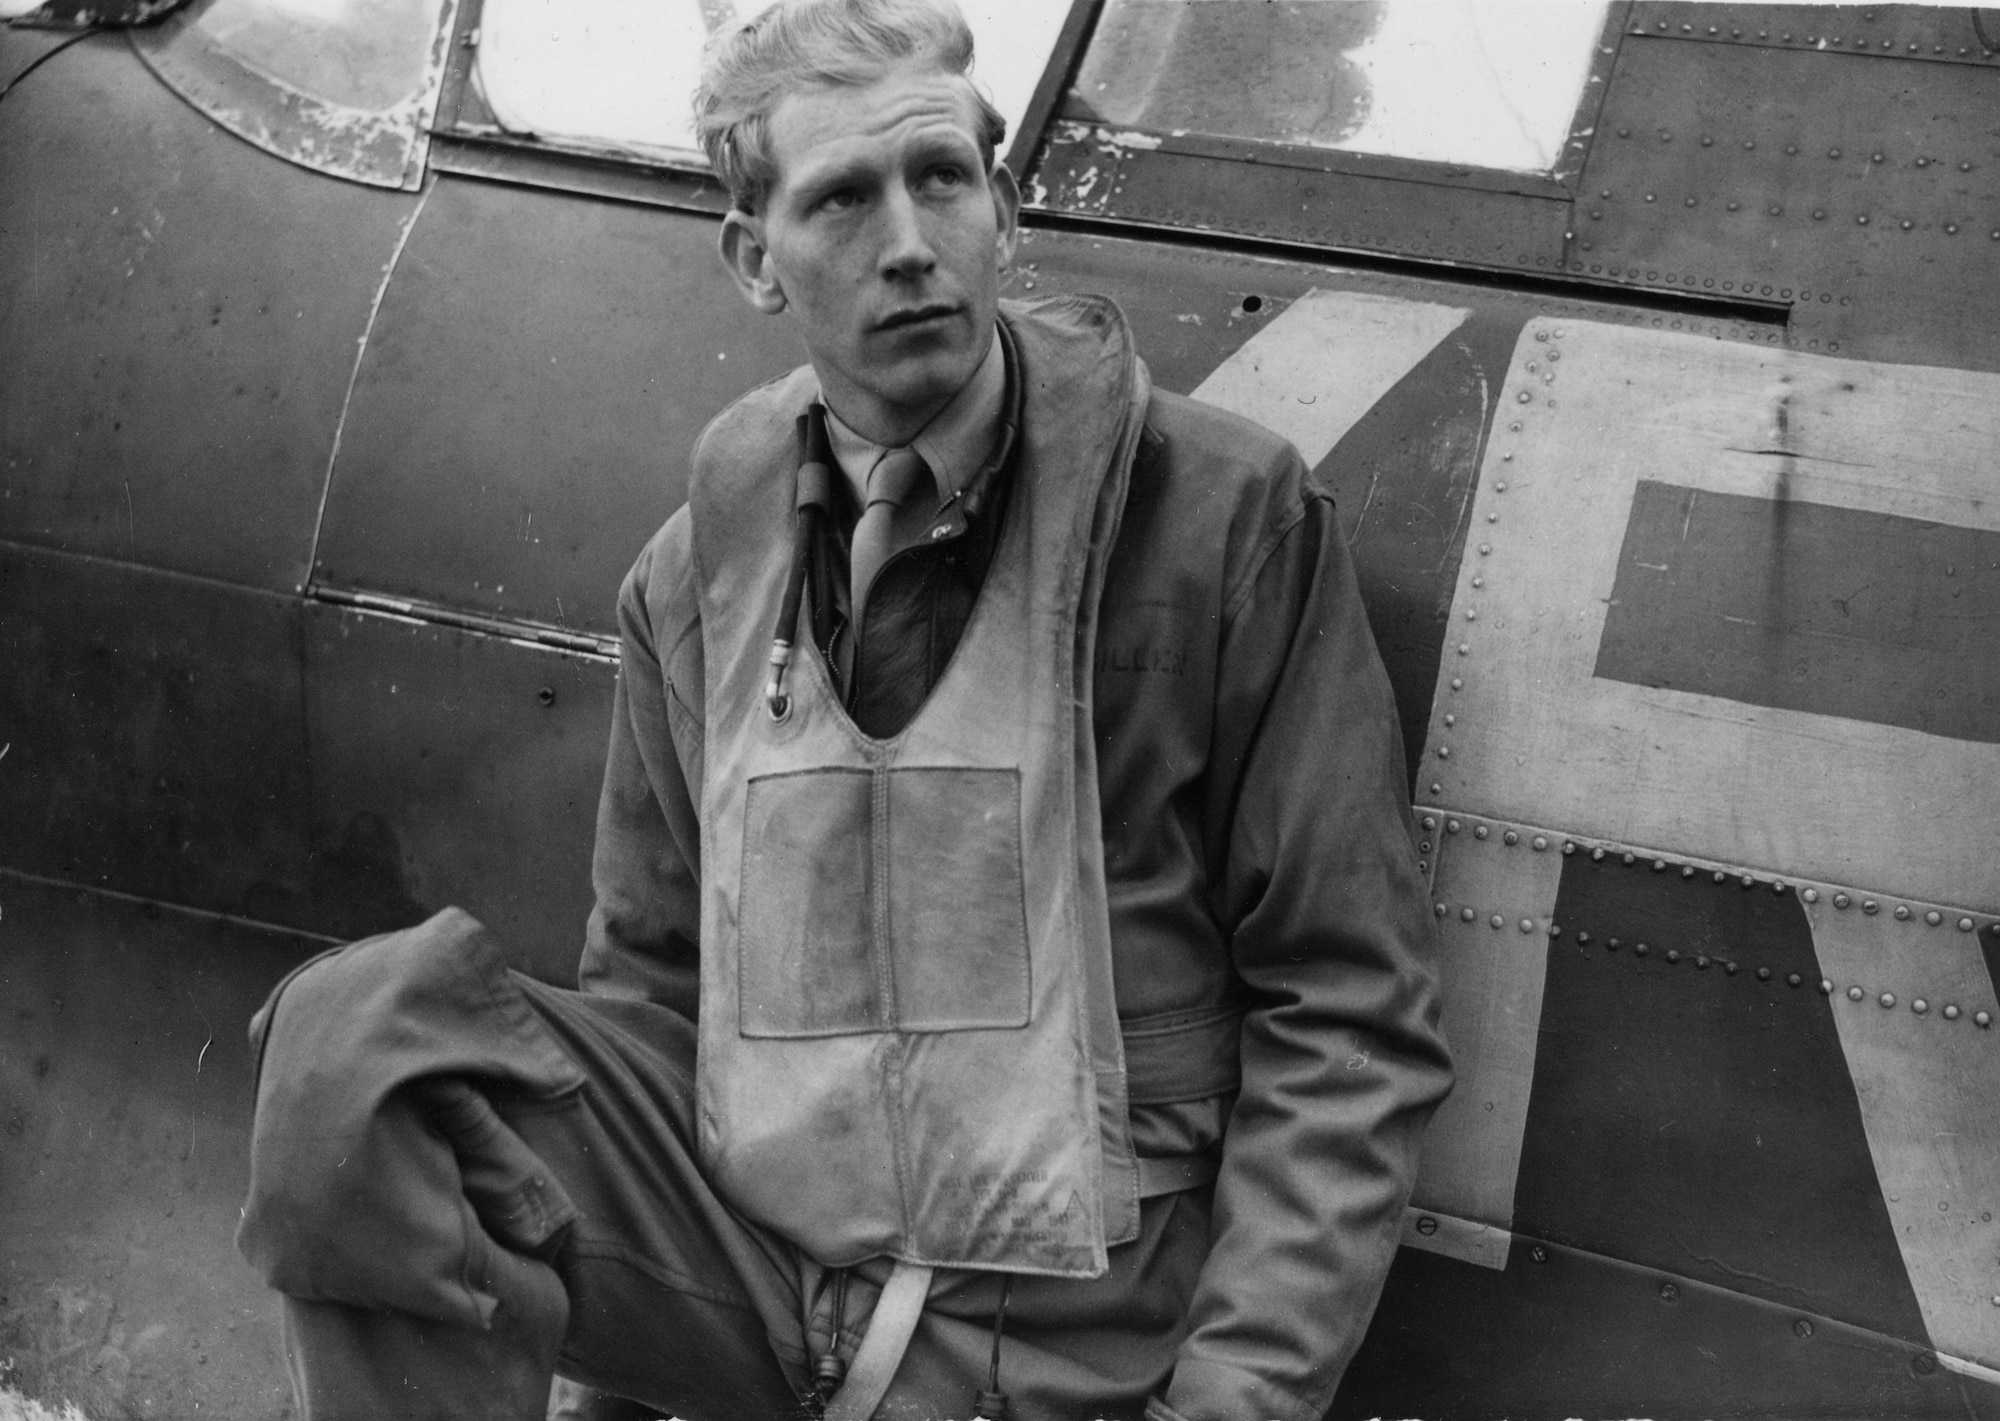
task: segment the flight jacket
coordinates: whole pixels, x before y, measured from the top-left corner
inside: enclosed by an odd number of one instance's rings
[[[1396,1246],[1425,1121],[1451,1085],[1450,1061],[1438,1028],[1434,922],[1414,847],[1396,712],[1329,495],[1286,441],[1240,418],[1156,389],[1150,398],[1105,576],[1091,694],[1117,1009],[1130,1073],[1132,1138],[1142,1155],[1221,1150],[1208,1253],[1165,1405],[1190,1421],[1318,1421],[1364,1333]],[[695,1018],[699,999],[700,805],[706,687],[686,511],[672,517],[640,555],[620,594],[621,670],[597,831],[594,908],[580,974],[583,990],[655,1001]],[[1003,322],[1051,319],[1034,307],[1003,303]],[[1177,1071],[1176,1058],[1199,1055],[1208,1066]]]

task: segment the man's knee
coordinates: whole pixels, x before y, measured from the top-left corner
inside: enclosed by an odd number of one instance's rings
[[[296,1298],[392,1308],[439,1321],[484,1327],[497,1307],[488,1255],[502,1246],[529,1252],[546,1246],[575,1213],[561,1189],[476,1087],[494,1086],[548,1100],[574,1094],[584,1075],[525,1007],[483,929],[463,914],[446,913],[406,932],[363,942],[318,960],[281,986],[252,1027],[260,1058],[250,1191],[238,1237],[239,1247],[272,1286]]]

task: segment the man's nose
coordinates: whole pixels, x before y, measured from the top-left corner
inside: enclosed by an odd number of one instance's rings
[[[898,187],[883,205],[883,216],[886,227],[883,237],[882,260],[883,276],[893,280],[915,279],[929,273],[936,265],[936,256],[925,230],[922,211],[912,194]]]

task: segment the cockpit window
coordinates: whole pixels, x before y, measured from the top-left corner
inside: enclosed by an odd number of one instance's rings
[[[600,0],[585,6],[570,0],[484,0],[475,77],[483,100],[503,132],[564,147],[617,153],[684,164],[699,163],[690,114],[702,48],[711,32],[760,14],[773,0]],[[1070,0],[960,0],[975,35],[975,77],[984,84],[1013,131],[1023,118],[1070,9]]]
[[[427,130],[433,118],[456,0],[197,0],[155,30],[132,32],[132,43],[166,82],[218,123],[270,152],[318,170],[374,185],[413,188],[421,181]]]
[[[1604,0],[1108,0],[1063,116],[1162,136],[1192,134],[1523,172],[1553,172],[1582,95],[1605,12]]]

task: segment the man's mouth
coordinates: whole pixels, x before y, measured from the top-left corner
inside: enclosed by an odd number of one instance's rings
[[[875,328],[879,331],[892,331],[926,323],[955,315],[959,308],[947,303],[937,303],[895,311],[878,321]]]

